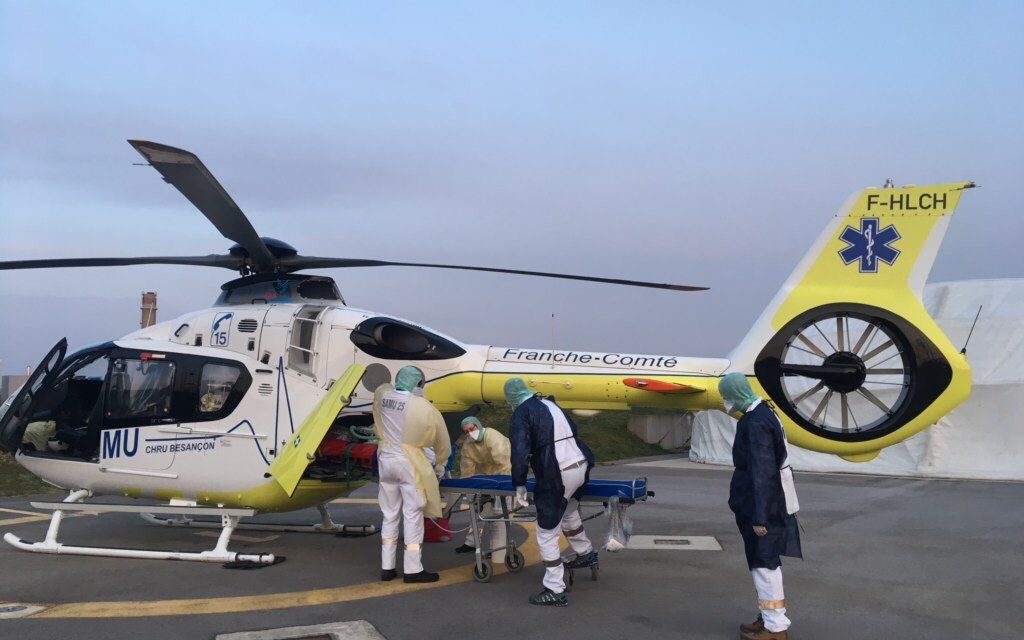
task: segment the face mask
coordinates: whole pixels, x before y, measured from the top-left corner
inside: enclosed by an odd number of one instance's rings
[[[467,438],[472,441],[477,442],[482,441],[483,437],[483,430],[479,429],[473,429],[467,433]]]

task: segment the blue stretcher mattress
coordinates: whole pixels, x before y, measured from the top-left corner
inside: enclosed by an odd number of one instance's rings
[[[631,501],[647,499],[647,478],[638,478],[631,480],[601,480],[592,478],[585,487],[583,500],[593,502],[605,502],[614,497]],[[471,477],[444,479],[440,481],[440,488],[449,492],[463,491],[467,493],[496,493],[515,494],[515,489],[509,475],[476,475]],[[527,479],[527,490],[532,495],[536,480],[532,477]]]

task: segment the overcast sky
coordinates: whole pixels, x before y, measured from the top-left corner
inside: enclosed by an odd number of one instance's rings
[[[852,192],[892,177],[900,184],[975,180],[982,188],[965,194],[930,280],[1024,276],[1019,247],[1024,225],[1019,199],[1024,165],[1024,49],[1020,36],[1024,4],[1007,3],[804,3],[486,3],[32,2],[0,0],[0,259],[216,253],[232,244],[140,159],[124,139],[148,139],[193,150],[231,193],[261,234],[281,238],[307,254],[501,266],[711,286],[709,293],[675,293],[506,276],[392,268],[330,270],[351,305],[408,317],[471,343],[712,356],[724,355],[738,341],[843,200]],[[7,373],[23,370],[64,334],[76,346],[124,334],[137,326],[139,292],[158,291],[161,320],[211,303],[231,272],[195,267],[150,267],[0,272],[0,358]]]

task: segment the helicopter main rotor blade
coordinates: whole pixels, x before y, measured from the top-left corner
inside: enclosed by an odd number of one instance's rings
[[[150,264],[163,264],[220,267],[236,270],[240,268],[244,261],[241,257],[211,254],[206,256],[156,257],[90,258],[46,259],[7,261],[0,261],[0,270],[77,267],[96,267]]]
[[[532,276],[612,284],[678,291],[697,291],[708,290],[706,287],[670,284],[621,279],[586,276],[546,272],[458,265],[403,262],[396,262],[366,259],[327,258],[321,257],[289,256],[281,259],[280,264],[283,269],[290,272],[302,269],[317,268],[337,268],[360,267],[395,266],[462,270]]]
[[[255,271],[260,272],[274,271],[275,259],[248,219],[223,187],[195,154],[171,146],[140,140],[127,140],[162,176],[164,180],[176,188],[201,212],[209,219],[223,236],[237,243],[246,249]]]

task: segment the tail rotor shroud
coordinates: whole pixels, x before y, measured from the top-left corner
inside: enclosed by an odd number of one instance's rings
[[[884,309],[856,304],[834,304],[811,309],[790,321],[769,342],[755,361],[755,375],[774,403],[797,425],[820,437],[840,442],[860,442],[881,437],[905,425],[942,394],[952,379],[952,369],[940,350],[918,329],[904,319]]]

